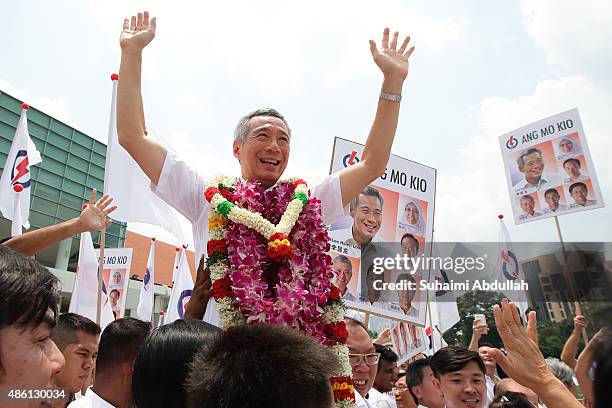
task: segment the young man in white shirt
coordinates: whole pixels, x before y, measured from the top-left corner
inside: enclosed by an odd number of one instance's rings
[[[156,18],[150,19],[147,11],[124,21],[120,42],[122,52],[117,100],[117,129],[120,143],[138,164],[154,185],[158,195],[184,215],[193,225],[196,254],[198,259],[203,255],[207,240],[207,225],[209,205],[203,197],[205,177],[196,173],[177,157],[152,138],[147,137],[141,91],[142,50],[155,38]],[[324,223],[329,224],[345,214],[344,207],[364,188],[384,173],[389,158],[398,120],[402,87],[408,73],[408,59],[415,47],[408,48],[409,37],[398,47],[398,32],[394,33],[389,43],[389,30],[385,29],[380,52],[374,41],[370,41],[370,48],[374,61],[381,70],[384,77],[376,115],[359,162],[346,168],[339,173],[326,177],[322,183],[316,186],[311,186],[313,195],[322,201],[322,212]],[[291,131],[284,117],[274,109],[261,109],[243,117],[236,128],[233,144],[233,154],[239,160],[243,179],[260,181],[264,188],[273,187],[282,175],[289,160]],[[208,322],[217,323],[218,318],[212,310],[207,310]],[[206,301],[199,296],[197,285],[190,301]],[[218,173],[220,169],[211,169],[211,174]]]
[[[95,377],[93,386],[86,391],[85,395],[70,404],[68,408],[131,408],[133,404],[132,391],[132,376],[134,362],[138,348],[142,342],[149,333],[151,328],[149,323],[129,317],[114,320],[105,328],[101,335],[97,360]]]
[[[438,350],[432,357],[431,362],[431,366],[434,376],[433,383],[436,389],[443,394],[447,408],[484,408],[486,397],[486,386],[485,377],[486,369],[484,363],[478,353],[459,346],[450,346]]]
[[[389,348],[390,347],[374,343],[375,349],[380,355],[377,372],[373,387],[368,394],[368,401],[376,408],[397,408],[395,398],[388,395],[393,389],[398,379],[399,370],[397,366],[398,355]]]

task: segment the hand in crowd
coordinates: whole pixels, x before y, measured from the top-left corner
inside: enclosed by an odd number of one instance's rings
[[[384,345],[391,341],[391,337],[390,339],[391,334],[391,330],[390,328],[386,328],[380,332],[377,337],[373,343]]]
[[[131,19],[124,18],[123,29],[120,36],[120,45],[123,50],[129,50],[140,51],[150,43],[155,36],[156,26],[156,18],[149,19],[149,13],[145,10],[144,13],[138,13],[137,16],[131,16]]]
[[[473,327],[473,333],[479,336],[480,337],[484,335],[488,334],[489,328],[487,324],[474,324]]]
[[[383,34],[382,47],[379,51],[374,40],[370,40],[370,48],[374,61],[383,73],[385,77],[405,80],[408,74],[409,65],[408,60],[414,49],[414,45],[407,49],[410,39],[409,35],[405,39],[398,50],[397,46],[399,34],[396,30],[393,35],[389,44],[389,38],[390,30],[385,27]]]
[[[108,195],[104,195],[101,199],[96,202],[95,200],[96,194],[96,189],[93,189],[89,202],[84,208],[77,220],[79,225],[79,230],[82,232],[88,232],[99,231],[108,226],[113,222],[106,217],[118,207],[116,205],[109,207],[113,200],[113,198]]]
[[[574,318],[574,331],[581,331],[586,328],[588,324],[586,319],[583,315],[579,315]]]
[[[492,308],[498,332],[503,342],[506,353],[498,349],[490,349],[489,354],[501,367],[507,375],[522,385],[531,389],[537,393],[547,406],[583,407],[568,390],[561,381],[557,379],[549,369],[539,348],[536,324],[536,311],[529,312],[527,326],[523,326],[517,307],[504,298],[501,307],[497,304]]]
[[[202,257],[197,270],[195,283],[191,298],[185,307],[185,319],[192,319],[201,320],[205,313],[208,302],[212,295],[212,282],[210,276],[210,269],[206,266],[203,255]]]

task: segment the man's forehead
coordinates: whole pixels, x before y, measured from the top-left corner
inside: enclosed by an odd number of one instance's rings
[[[250,133],[262,130],[270,130],[274,129],[279,131],[288,136],[288,130],[284,122],[279,118],[271,116],[257,116],[250,119],[248,123]]]
[[[372,207],[380,209],[381,208],[380,201],[377,196],[372,196],[363,194],[359,194],[358,199],[358,204],[357,202],[358,207],[368,208],[372,208]]]
[[[525,156],[525,159],[530,160],[534,160],[541,159],[542,157],[540,153],[537,152],[533,152]]]

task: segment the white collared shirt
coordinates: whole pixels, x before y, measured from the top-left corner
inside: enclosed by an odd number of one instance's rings
[[[174,153],[168,152],[166,156],[157,186],[151,184],[151,188],[155,194],[186,217],[192,224],[193,234],[197,264],[202,255],[205,255],[208,238],[208,232],[209,204],[204,197],[205,184],[207,179],[192,168]],[[349,214],[348,205],[343,208],[339,173],[325,176],[319,183],[309,185],[312,195],[321,201],[321,210],[324,224],[328,225]],[[216,301],[212,297],[208,303],[204,320],[220,327],[220,323]]]
[[[115,408],[114,406],[103,399],[93,391],[91,387],[86,390],[85,395],[69,404],[67,408]]]
[[[393,401],[386,395],[373,388],[368,392],[368,396],[367,400],[373,408],[396,408],[396,404],[394,400]]]
[[[375,408],[364,398],[355,390],[354,394],[355,396],[356,404],[356,408]]]
[[[513,190],[515,194],[520,195],[526,194],[553,186],[555,180],[551,177],[543,173],[537,184],[531,184],[527,182],[525,178],[522,179],[513,186]]]

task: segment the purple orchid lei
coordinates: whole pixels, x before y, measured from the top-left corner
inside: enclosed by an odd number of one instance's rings
[[[229,257],[229,273],[237,307],[248,323],[282,324],[295,328],[325,344],[324,322],[322,317],[333,277],[331,257],[327,253],[329,249],[329,236],[322,222],[320,201],[311,198],[300,214],[296,223],[288,236],[295,251],[295,256],[289,261],[273,262],[267,256],[267,240],[259,233],[243,225],[229,221],[226,228]],[[265,191],[259,183],[239,180],[235,185],[232,197],[234,202],[241,207],[260,214],[274,224],[278,223],[293,195],[294,187],[291,182],[280,182],[273,188]]]

